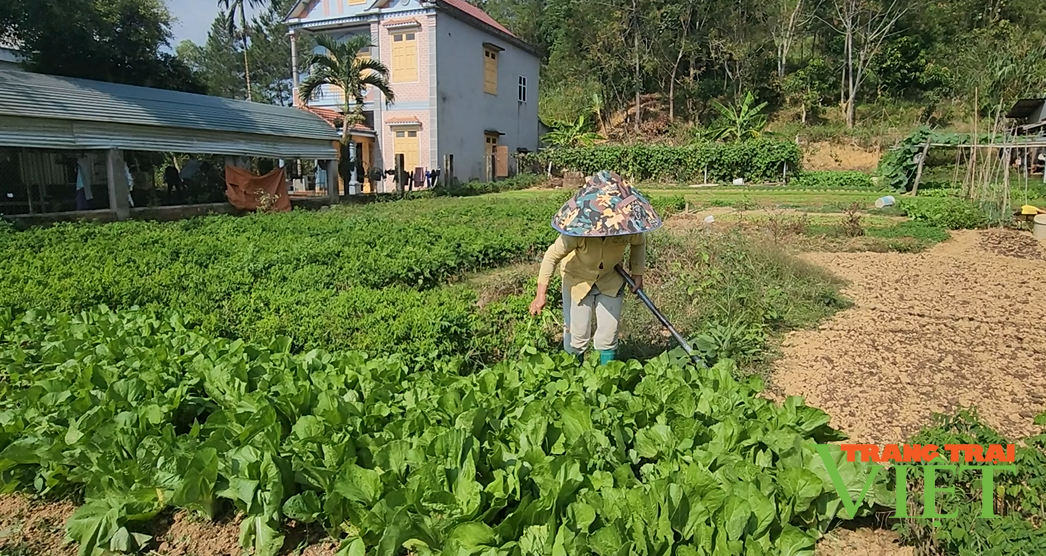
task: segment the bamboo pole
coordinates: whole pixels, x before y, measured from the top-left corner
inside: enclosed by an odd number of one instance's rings
[[[918,189],[921,179],[928,151],[931,145],[931,140],[928,138],[921,152],[917,168],[916,176],[915,176],[911,193],[912,196],[917,196]]]

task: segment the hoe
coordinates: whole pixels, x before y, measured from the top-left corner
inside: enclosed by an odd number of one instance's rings
[[[675,329],[667,319],[657,308],[653,302],[642,289],[636,289],[634,280],[619,264],[614,268],[624,279],[630,288],[634,290],[637,296],[672,336],[679,345],[686,353],[694,363],[701,367],[706,367],[700,355],[695,354],[692,348],[686,340]]]

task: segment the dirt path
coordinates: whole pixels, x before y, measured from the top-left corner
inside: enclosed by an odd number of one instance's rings
[[[802,258],[831,270],[851,283],[843,292],[856,304],[815,330],[795,332],[784,338],[783,356],[775,366],[773,382],[787,394],[804,396],[809,404],[820,407],[832,416],[832,424],[848,433],[854,441],[878,444],[900,442],[931,422],[931,414],[977,405],[984,420],[1006,435],[1020,438],[1037,432],[1032,419],[1046,408],[1046,266],[1042,249],[1026,234],[1001,231],[959,232],[952,239],[922,253],[814,253]]]

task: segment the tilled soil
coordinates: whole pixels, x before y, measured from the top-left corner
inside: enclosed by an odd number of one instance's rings
[[[1046,260],[1046,248],[1037,240],[1028,233],[1010,229],[1000,228],[985,231],[980,233],[979,244],[980,248],[997,255],[1032,260]]]
[[[851,283],[843,293],[856,303],[815,330],[793,332],[784,339],[783,356],[774,367],[773,383],[787,395],[800,395],[832,416],[832,425],[848,433],[853,441],[867,443],[899,443],[932,422],[932,414],[975,405],[984,420],[1005,435],[1016,438],[1038,433],[1032,419],[1046,408],[1046,260],[995,254],[1010,249],[998,231],[953,233],[953,239],[919,254],[879,253],[818,253],[802,255],[806,260],[830,270]],[[1024,247],[1012,252],[1028,253],[1027,242]]]

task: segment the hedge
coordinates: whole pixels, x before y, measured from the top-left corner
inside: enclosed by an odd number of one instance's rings
[[[546,168],[550,163],[556,170],[577,171],[589,175],[604,169],[614,171],[633,180],[680,181],[687,182],[704,181],[706,170],[709,181],[728,182],[741,177],[748,182],[776,182],[781,180],[787,167],[788,175],[793,176],[800,172],[802,156],[799,146],[790,142],[777,142],[766,140],[754,140],[738,143],[702,143],[680,147],[663,145],[606,146],[549,149],[522,155],[523,161]]]

